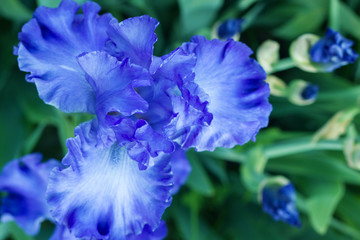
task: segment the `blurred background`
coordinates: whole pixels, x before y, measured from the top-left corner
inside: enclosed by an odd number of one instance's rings
[[[156,18],[161,23],[156,30],[158,38],[155,48],[155,56],[166,54],[194,35],[204,35],[210,40],[217,25],[228,19],[243,19],[240,40],[253,49],[255,59],[257,50],[265,40],[272,39],[279,43],[279,58],[270,64],[274,67],[267,72],[277,77],[279,87],[292,86],[296,79],[317,86],[318,94],[312,97],[312,102],[304,104],[292,98],[296,91],[286,90],[287,94],[275,94],[269,98],[273,108],[268,128],[260,130],[255,143],[251,142],[233,149],[217,149],[214,153],[189,151],[187,156],[192,166],[192,173],[163,216],[168,224],[168,240],[212,240],[313,239],[339,240],[360,239],[360,136],[359,100],[360,92],[360,60],[329,73],[307,72],[296,67],[289,57],[289,47],[300,35],[308,33],[324,36],[327,28],[331,27],[354,42],[354,50],[360,53],[360,0],[164,0],[98,0],[103,13],[109,12],[120,21],[126,18],[146,14]],[[0,168],[13,159],[32,152],[42,152],[44,159],[55,158],[61,160],[66,153],[65,140],[73,135],[74,127],[92,116],[81,114],[65,114],[42,102],[37,93],[35,85],[25,82],[25,74],[18,69],[16,57],[13,53],[13,48],[18,42],[17,35],[23,24],[29,20],[38,5],[56,7],[60,0],[0,0]],[[274,221],[271,216],[263,212],[259,197],[259,181],[270,176],[284,176],[295,186],[302,227],[298,228],[279,221]],[[44,222],[40,234],[33,237],[26,236],[14,223],[0,224],[0,239],[29,240],[47,240],[55,227],[49,222]],[[80,4],[86,1],[77,0]]]

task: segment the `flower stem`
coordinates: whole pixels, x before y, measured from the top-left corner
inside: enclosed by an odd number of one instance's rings
[[[245,20],[242,26],[242,31],[246,30],[247,28],[251,26],[251,25],[261,12],[264,9],[265,5],[266,4],[261,3],[256,5],[247,12],[243,17],[244,21]]]
[[[327,150],[342,151],[344,145],[343,140],[320,140],[316,142],[313,141],[313,136],[306,137],[302,137],[291,141],[275,143],[264,147],[264,153],[267,159],[282,157],[289,155],[305,152],[317,150]],[[242,163],[246,162],[247,156],[242,152],[238,152],[233,149],[218,148],[213,152],[202,152],[201,154],[209,155],[209,156],[233,162]]]
[[[339,140],[321,140],[317,142],[313,142],[311,137],[304,138],[300,138],[290,142],[282,143],[277,143],[269,146],[265,148],[265,156],[270,159],[304,152],[316,150],[338,150],[338,151],[343,149],[343,141]]]
[[[354,239],[359,239],[360,237],[360,233],[357,229],[353,228],[346,224],[334,218],[333,218],[330,223],[331,227],[332,227],[340,232],[341,232],[353,238]]]
[[[35,129],[26,140],[24,148],[24,155],[31,153],[38,142],[47,124],[45,123],[39,123]]]
[[[341,99],[346,98],[354,98],[355,103],[357,98],[358,99],[360,95],[360,86],[353,86],[345,89],[329,91],[324,92],[320,92],[318,97],[317,99],[318,101],[325,100]]]
[[[272,66],[272,70],[268,73],[271,74],[277,72],[287,70],[296,67],[295,63],[294,62],[291,58],[285,58],[280,60]]]
[[[66,154],[68,151],[66,144],[66,140],[71,137],[73,137],[73,133],[74,129],[73,123],[68,119],[68,115],[67,114],[60,111],[57,111],[58,115],[58,123],[57,123],[59,139],[61,146],[63,155],[67,155]]]
[[[329,27],[330,27],[335,30],[338,31],[340,26],[339,17],[339,13],[340,5],[339,0],[332,0],[330,1],[329,14]]]

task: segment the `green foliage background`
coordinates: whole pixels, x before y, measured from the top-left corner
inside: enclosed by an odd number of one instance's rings
[[[218,149],[213,153],[208,152],[198,153],[191,150],[187,154],[193,170],[186,184],[174,198],[173,203],[165,212],[164,218],[167,222],[169,230],[167,240],[183,239],[198,240],[243,239],[247,240],[276,239],[316,239],[337,240],[360,239],[360,172],[347,165],[344,154],[346,135],[332,140],[322,140],[312,144],[312,136],[335,114],[342,109],[359,108],[360,84],[360,61],[330,73],[310,73],[294,68],[275,73],[287,83],[294,79],[303,79],[319,86],[319,97],[314,104],[307,106],[297,106],[290,103],[286,98],[270,97],[274,109],[270,119],[269,127],[260,131],[256,142],[237,147],[231,150]],[[197,33],[210,38],[214,23],[232,17],[245,18],[241,39],[255,51],[262,42],[268,39],[278,40],[281,47],[280,57],[287,58],[290,43],[303,33],[324,34],[327,27],[331,26],[355,42],[355,50],[360,53],[360,0],[162,0],[98,0],[103,13],[110,12],[120,20],[130,17],[147,14],[158,19],[161,25],[157,28],[158,41],[155,46],[155,55],[166,54]],[[12,53],[13,46],[17,44],[17,35],[22,25],[32,17],[32,13],[38,5],[57,6],[60,0],[0,0],[0,168],[8,161],[34,151],[43,153],[45,159],[52,158],[61,159],[66,152],[65,139],[72,136],[74,127],[92,117],[84,114],[65,114],[45,104],[39,99],[34,85],[25,82],[25,74],[18,70],[16,58]],[[299,229],[274,221],[262,211],[257,199],[257,182],[267,175],[283,175],[290,179],[296,188],[303,226]],[[31,240],[41,240],[48,239],[54,227],[50,222],[44,222],[40,234],[33,237],[26,236],[14,223],[0,224],[0,239]],[[351,120],[351,127],[359,130],[359,116]],[[355,132],[354,141],[359,141],[359,137]]]

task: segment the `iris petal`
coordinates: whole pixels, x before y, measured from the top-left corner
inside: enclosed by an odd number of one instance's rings
[[[69,152],[62,162],[71,166],[63,170],[56,169],[51,173],[47,196],[50,211],[57,222],[65,224],[76,237],[91,237],[105,239],[123,239],[129,235],[140,235],[145,225],[149,225],[150,229],[154,230],[159,226],[161,217],[164,211],[171,203],[170,191],[172,187],[172,177],[169,158],[160,156],[154,160],[154,165],[143,171],[139,170],[137,163],[129,157],[126,149],[116,143],[108,148],[102,148],[96,147],[96,129],[91,121],[80,125],[75,132],[76,137],[67,141]]]
[[[166,223],[163,221],[162,220],[158,228],[154,231],[152,231],[148,224],[145,226],[143,232],[139,235],[135,235],[129,236],[128,235],[127,240],[161,240],[165,238],[167,234],[167,230]]]
[[[79,8],[78,4],[70,0],[63,0],[58,8],[54,8],[38,7],[34,14],[34,18],[23,26],[22,31],[19,35],[20,43],[17,51],[19,67],[22,71],[31,73],[27,76],[28,81],[35,82],[39,95],[45,102],[54,106],[65,112],[85,112],[94,113],[95,98],[91,88],[85,79],[85,75],[76,60],[76,57],[84,52],[88,52],[103,49],[108,38],[106,32],[109,22],[112,17],[110,14],[98,15],[100,8],[96,3],[88,2],[83,5],[83,14],[75,15]]]
[[[116,112],[127,116],[132,114],[146,111],[148,106],[146,101],[142,99],[134,89],[134,87],[147,86],[151,84],[151,77],[149,73],[139,66],[131,65],[128,60],[120,62],[114,57],[111,56],[105,52],[92,52],[78,57],[78,62],[87,75],[87,79],[95,94],[96,98],[96,111],[99,119],[105,119],[105,115],[111,112]]]
[[[127,147],[128,153],[131,158],[139,163],[139,169],[145,170],[149,166],[153,165],[153,159],[163,153],[172,153],[174,150],[174,146],[172,142],[164,135],[155,131],[151,126],[151,125],[144,120],[140,119],[141,120],[134,121],[129,118],[120,118],[113,122],[110,127],[112,128],[116,136],[117,142]]]
[[[184,151],[179,145],[175,146],[177,147],[175,152],[171,154],[171,166],[173,174],[174,187],[173,187],[172,191],[171,191],[173,195],[177,193],[182,185],[185,183],[191,171],[191,166],[186,156],[186,151]]]
[[[255,136],[260,128],[267,126],[268,122],[268,118],[272,108],[268,101],[269,91],[268,84],[264,82],[266,75],[264,71],[258,63],[249,57],[252,52],[245,44],[231,40],[225,41],[216,40],[209,41],[203,37],[197,36],[192,39],[192,43],[183,45],[183,48],[194,52],[197,58],[194,81],[188,84],[191,88],[191,93],[198,92],[200,101],[204,102],[208,101],[207,108],[208,112],[212,114],[213,118],[209,126],[201,125],[194,125],[188,133],[183,141],[183,148],[195,147],[198,151],[209,150],[213,150],[217,147],[225,147],[229,148],[239,144],[243,144],[249,141],[250,139],[255,140]],[[196,43],[196,48],[192,45]]]
[[[30,154],[18,159],[14,160],[5,165],[0,176],[0,192],[5,192],[5,196],[0,199],[0,205],[1,221],[5,222],[8,221],[15,220],[20,227],[29,235],[33,235],[37,234],[40,228],[40,225],[43,220],[50,217],[45,197],[45,193],[48,180],[48,176],[52,168],[61,165],[57,160],[51,160],[41,164],[41,154]]]
[[[68,228],[63,225],[56,225],[55,229],[52,235],[49,239],[50,240],[78,240],[78,238],[74,237],[70,232]]]
[[[131,62],[148,69],[152,61],[153,47],[154,44],[157,40],[156,34],[154,33],[155,29],[159,24],[157,20],[146,15],[137,17],[127,19],[119,23],[116,19],[111,20],[110,24],[111,26],[108,31],[108,34],[111,40],[107,45],[107,51],[112,55],[117,57],[121,60],[125,58],[130,58]]]

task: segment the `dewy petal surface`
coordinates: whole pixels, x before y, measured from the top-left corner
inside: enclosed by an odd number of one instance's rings
[[[75,15],[79,8],[78,4],[71,0],[63,0],[58,8],[38,7],[34,14],[34,18],[23,26],[22,31],[19,35],[20,42],[17,51],[19,67],[22,71],[31,73],[27,76],[27,80],[35,83],[40,96],[45,102],[54,106],[65,112],[85,112],[94,113],[95,97],[90,85],[85,81],[85,74],[77,63],[76,57],[85,52],[89,52],[103,49],[108,39],[106,32],[109,22],[113,18],[109,13],[101,16],[97,14],[101,8],[94,2],[87,2],[82,6],[83,14]]]
[[[111,40],[107,45],[107,51],[112,55],[117,57],[121,60],[124,58],[130,58],[131,62],[148,69],[152,61],[153,51],[153,44],[157,41],[157,37],[155,33],[154,34],[155,29],[159,24],[157,20],[146,15],[137,17],[127,19],[119,23],[116,19],[111,20],[109,29],[108,34]]]
[[[182,143],[184,148],[195,147],[198,151],[209,150],[213,150],[217,147],[225,147],[229,148],[239,144],[243,144],[250,140],[255,140],[255,137],[260,128],[267,126],[269,115],[272,109],[268,101],[269,91],[269,86],[265,82],[266,74],[260,65],[253,59],[249,57],[252,52],[245,44],[231,40],[225,41],[221,41],[216,39],[211,41],[207,40],[203,37],[197,36],[192,39],[192,43],[186,43],[181,47],[190,52],[194,52],[197,59],[195,70],[195,77],[194,81],[189,83],[190,88],[195,89],[194,83],[200,88],[196,90],[199,94],[199,99],[203,102],[208,101],[207,110],[214,116],[209,126],[199,124],[191,127]],[[196,92],[192,90],[190,92]]]
[[[116,143],[108,148],[96,148],[96,129],[91,121],[81,124],[75,131],[75,138],[69,139],[67,143],[69,152],[62,162],[71,166],[61,171],[56,169],[51,173],[47,196],[50,211],[56,221],[67,226],[76,237],[91,237],[103,239],[124,239],[129,235],[140,235],[145,225],[149,225],[150,229],[154,230],[159,226],[161,217],[164,211],[171,203],[170,191],[172,187],[172,177],[169,159],[160,157],[155,160],[153,166],[144,171],[139,170],[137,162],[129,157],[125,148],[120,146]]]
[[[37,234],[40,228],[40,225],[43,220],[50,217],[46,201],[45,195],[49,174],[52,168],[61,165],[57,160],[50,160],[44,163],[40,163],[42,158],[41,154],[30,154],[18,159],[14,160],[5,165],[0,176],[0,192],[4,192],[6,195],[0,198],[0,211],[1,221],[4,222],[15,220],[20,227],[29,235],[33,235]]]

